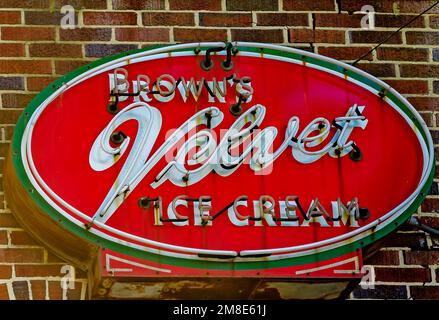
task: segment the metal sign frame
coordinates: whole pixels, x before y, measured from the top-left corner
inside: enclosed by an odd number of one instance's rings
[[[204,42],[190,44],[166,45],[141,49],[97,60],[62,77],[38,94],[27,107],[17,123],[12,142],[12,165],[25,191],[37,207],[63,228],[98,247],[108,248],[113,251],[127,254],[136,258],[178,266],[219,270],[248,270],[266,268],[276,268],[306,264],[316,260],[326,260],[358,250],[384,237],[405,222],[416,210],[424,199],[433,180],[435,167],[433,142],[425,122],[412,105],[389,85],[359,69],[333,59],[305,51],[276,45],[244,42],[233,43],[239,50],[240,55],[259,57],[303,65],[329,73],[352,82],[381,97],[411,125],[417,136],[423,150],[424,164],[421,181],[412,194],[400,205],[377,220],[344,235],[307,245],[269,250],[274,256],[262,258],[244,258],[236,257],[231,261],[213,258],[201,258],[193,254],[193,250],[182,248],[177,249],[189,254],[167,254],[162,250],[148,249],[148,243],[166,250],[167,246],[124,233],[119,230],[107,230],[116,236],[120,235],[127,239],[131,238],[144,244],[144,246],[135,245],[120,239],[101,234],[77,221],[50,199],[56,197],[35,173],[30,155],[32,128],[44,108],[55,98],[71,87],[95,75],[136,62],[151,60],[166,56],[175,56],[204,54],[209,47],[225,48],[226,44],[222,42]],[[89,217],[66,204],[62,204],[87,220]],[[254,252],[248,252],[249,255],[263,255],[268,250],[259,250]],[[226,50],[221,50],[215,55],[226,55]]]

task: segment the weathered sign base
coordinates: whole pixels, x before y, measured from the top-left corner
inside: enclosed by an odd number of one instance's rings
[[[150,263],[109,250],[101,250],[96,273],[101,276],[95,279],[97,283],[91,294],[92,299],[243,299],[299,299],[303,300],[314,299],[323,299],[327,300],[345,298],[358,283],[362,275],[362,251],[360,250],[332,259],[272,270],[260,270],[253,276],[239,276],[241,270],[222,270],[210,271],[187,268],[174,276],[163,272],[168,266],[160,265],[162,271]],[[197,272],[200,276],[188,276]],[[231,274],[228,276],[217,276],[221,274]]]
[[[101,280],[99,285],[93,292],[93,299],[169,299],[202,300],[218,299],[231,300],[255,300],[262,299],[301,300],[320,299],[329,300],[346,298],[354,286],[358,284],[359,280],[345,279],[326,279],[307,281],[290,281],[282,279],[268,279],[246,278],[237,279],[231,278],[181,278],[165,279],[149,278],[136,280],[120,279],[112,277],[106,277]]]

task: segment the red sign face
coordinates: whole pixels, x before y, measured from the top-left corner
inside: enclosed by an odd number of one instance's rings
[[[293,49],[259,44],[238,44],[229,64],[226,49],[206,59],[205,47],[199,53],[196,44],[155,49],[98,62],[66,77],[58,87],[48,89],[29,108],[20,133],[15,134],[21,158],[18,164],[52,216],[67,220],[66,227],[81,236],[112,250],[112,258],[120,252],[125,258],[135,257],[137,266],[152,271],[170,270],[182,274],[197,274],[209,269],[222,274],[252,274],[262,268],[272,275],[287,274],[292,266],[346,255],[384,236],[408,218],[428,187],[433,161],[431,138],[421,118],[405,99],[379,80],[354,68],[327,58]]]

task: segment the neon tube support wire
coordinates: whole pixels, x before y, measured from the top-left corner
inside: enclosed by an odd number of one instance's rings
[[[430,234],[431,235],[438,236],[439,238],[439,230],[431,227],[427,225],[420,223],[418,219],[416,217],[412,216],[408,221],[408,224],[416,227]]]

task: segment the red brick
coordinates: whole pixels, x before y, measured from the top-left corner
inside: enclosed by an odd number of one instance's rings
[[[408,251],[404,253],[404,256],[405,264],[412,265],[421,265],[425,266],[438,264],[439,260],[439,251]]]
[[[29,285],[27,281],[14,281],[12,284],[13,291],[16,299],[19,300],[29,300],[30,297],[29,292]]]
[[[9,149],[9,142],[0,142],[0,157],[5,157],[8,155]],[[0,195],[0,209],[4,209],[4,195]]]
[[[358,14],[353,15],[349,15],[345,13],[315,13],[315,27],[336,27],[340,28],[344,27],[355,28],[361,28],[361,23],[360,25],[361,20],[364,15]]]
[[[59,11],[25,11],[25,17],[24,15],[26,25],[50,25],[59,26],[62,19],[64,15]],[[77,13],[75,11],[75,21],[78,21]]]
[[[227,31],[224,29],[202,29],[180,28],[174,28],[174,40],[179,42],[200,41],[223,41],[227,39]]]
[[[284,41],[283,31],[280,29],[272,29],[268,30],[262,29],[232,29],[232,40],[235,41],[263,42],[274,43],[283,43]]]
[[[203,10],[214,11],[221,10],[221,0],[208,0],[204,1],[194,0],[187,0],[183,1],[179,0],[169,0],[170,9],[173,10]]]
[[[9,300],[9,296],[7,288],[7,285],[5,284],[0,284],[0,300]]]
[[[55,8],[58,9],[65,5],[69,5],[73,6],[76,10],[83,9],[107,9],[107,0],[55,0]]]
[[[30,73],[51,73],[51,66],[50,61],[36,60],[0,60],[0,73],[14,73],[23,74]]]
[[[430,21],[429,19],[429,24],[430,28],[439,29],[439,16],[431,16],[429,17]]]
[[[385,47],[381,47],[377,49],[377,58],[380,60],[385,60],[408,61],[428,61],[428,49],[419,48],[413,49],[415,48],[405,48]]]
[[[60,29],[60,40],[65,41],[109,41],[111,38],[111,34],[112,32],[110,28],[77,28],[75,29]]]
[[[424,217],[419,217],[418,219],[420,222],[421,223],[425,224],[433,228],[435,228],[439,229],[439,217],[422,216]]]
[[[67,299],[70,300],[77,300],[81,299],[81,295],[82,287],[83,284],[80,282],[75,282],[75,288],[70,290],[68,290],[67,295]]]
[[[168,12],[143,12],[142,17],[143,25],[148,26],[172,26],[176,25],[191,26],[195,25],[194,18],[194,13]]]
[[[439,212],[439,199],[432,198],[429,198],[425,199],[421,206],[421,210],[424,212]]]
[[[416,16],[414,15],[404,15],[384,14],[375,14],[375,27],[392,28],[398,28],[406,24]],[[418,18],[412,22],[405,28],[421,28],[425,27],[424,18]]]
[[[361,11],[361,8],[365,5],[370,5],[374,7],[375,12],[389,12],[393,13],[393,3],[395,3],[391,1],[375,0],[341,0],[341,6],[339,9],[342,11],[353,12],[357,11]]]
[[[31,237],[27,232],[23,231],[12,231],[10,234],[11,240],[11,244],[14,245],[38,245],[38,242]]]
[[[377,77],[394,77],[395,75],[395,66],[394,64],[382,63],[358,63],[360,64],[356,64],[356,67]]]
[[[65,5],[72,5],[76,9],[81,9],[85,8],[90,9],[107,9],[106,0],[54,0],[54,8],[59,9]],[[50,0],[2,0],[0,3],[0,7],[8,8],[12,7],[17,7],[27,9],[35,8],[40,9],[48,9],[52,6]]]
[[[63,273],[62,269],[67,263],[63,262],[59,264],[15,264],[15,273],[17,277],[62,277],[66,274],[65,270]],[[83,271],[78,268],[75,268],[75,276],[77,279],[82,278],[87,278],[87,273]]]
[[[386,84],[387,83],[399,92],[399,93],[404,94],[427,94],[428,92],[428,81],[424,80],[385,80]]]
[[[63,290],[61,286],[62,285],[60,281],[50,281],[48,282],[49,298],[51,300],[63,300]]]
[[[40,91],[46,87],[51,83],[57,79],[56,77],[27,77],[27,90],[32,91]]]
[[[63,289],[61,285],[61,281],[49,281],[49,299],[54,300],[62,300],[63,298]],[[68,300],[77,300],[81,298],[82,283],[80,282],[75,282],[75,288],[73,289],[67,289],[67,293],[66,295]]]
[[[1,56],[6,57],[18,57],[25,56],[25,51],[24,44],[20,43],[0,43],[0,48]]]
[[[7,263],[38,263],[43,261],[43,250],[39,248],[8,248],[4,249],[0,249],[0,261]]]
[[[32,8],[49,8],[49,0],[1,0],[0,3],[0,8],[23,8],[27,9]]]
[[[17,277],[61,277],[66,274],[61,272],[62,264],[57,265],[43,264],[16,264],[15,267],[15,272]]]
[[[0,11],[0,24],[20,24],[21,22],[21,12],[19,11]]]
[[[356,43],[379,43],[387,38],[391,35],[393,36],[385,42],[387,44],[402,44],[402,38],[400,32],[395,34],[393,31],[351,31],[350,36],[351,42]]]
[[[34,43],[29,45],[29,50],[30,56],[35,57],[82,57],[82,45],[78,44],[70,44],[48,43]]]
[[[283,8],[284,10],[305,11],[335,11],[335,1],[331,0],[321,0],[317,1],[303,0],[284,0],[283,3]]]
[[[300,29],[290,29],[289,32],[290,42],[293,43],[345,43],[345,32],[337,30],[322,30]]]
[[[438,131],[436,130],[430,130],[431,135],[433,139],[433,141],[436,140],[437,142],[437,139],[434,134]],[[437,165],[436,164],[435,177],[436,178],[438,178],[438,172],[439,166]],[[437,119],[439,116],[439,114],[437,114],[436,117]],[[437,123],[437,120],[436,121]]]
[[[89,63],[91,61],[87,61],[81,60],[82,61],[76,60],[56,60],[55,63],[55,70],[56,74],[63,75],[68,73],[76,69]]]
[[[23,41],[44,40],[55,40],[55,27],[31,27],[25,26],[27,27],[1,27],[1,40],[19,40]]]
[[[0,265],[0,279],[10,279],[12,276],[12,266],[8,265]]]
[[[309,26],[308,18],[308,14],[304,13],[257,13],[257,25],[266,26]]]
[[[435,3],[437,1],[429,0],[428,1],[422,0],[415,1],[409,0],[405,0],[401,1],[396,2],[398,6],[398,11],[401,13],[420,13]],[[439,13],[439,8],[436,4],[436,6],[432,8],[429,12],[429,14],[438,13]]]
[[[252,15],[248,13],[207,13],[199,12],[199,24],[202,26],[229,27],[227,26],[238,27],[248,27],[252,26]]]
[[[1,142],[0,143],[0,157],[6,157],[8,153],[9,149],[9,143]],[[0,208],[3,208],[4,195],[0,195]]]
[[[407,30],[406,35],[407,44],[426,45],[439,45],[439,32],[430,32],[412,31],[408,31]]]
[[[84,24],[89,25],[137,25],[137,17],[136,13],[132,12],[83,12],[83,18]]]
[[[118,10],[161,10],[165,9],[165,0],[114,0],[112,1],[113,9]]]
[[[364,261],[364,264],[371,265],[399,265],[399,252],[394,250],[381,250],[376,253],[371,257]]]
[[[399,66],[400,70],[401,77],[406,77],[427,78],[435,78],[439,77],[439,65],[427,64],[404,64]]]
[[[0,232],[0,245],[7,245],[8,243],[7,231],[3,230],[1,231]]]
[[[119,54],[124,52],[128,52],[138,48],[138,44],[137,43],[133,44],[112,44],[92,43],[94,44],[89,44],[85,45],[85,53],[87,57],[104,57],[112,55]]]
[[[370,51],[371,47],[318,47],[318,53],[338,60],[355,60]],[[366,60],[372,60],[372,52],[363,59]]]
[[[427,111],[439,111],[439,99],[432,97],[408,97],[408,101],[418,110]],[[431,208],[427,207],[431,205],[428,202],[426,205],[427,199],[423,204],[425,210],[425,212]],[[430,209],[432,210],[436,210],[438,209]]]
[[[116,34],[116,40],[120,41],[141,42],[165,42],[169,41],[169,28],[118,28],[115,30]]]
[[[29,103],[35,96],[37,94],[24,94],[8,93],[6,94],[2,94],[2,100],[3,108],[20,108],[22,109],[26,107]]]
[[[30,284],[32,295],[33,300],[45,300],[46,298],[46,281],[42,280],[32,280],[31,279]]]
[[[269,0],[226,0],[226,9],[229,11],[277,11],[279,10],[277,1]]]
[[[0,109],[0,115],[3,115],[4,117],[8,117],[8,119],[18,118],[23,110],[7,110],[10,106],[6,106],[5,107],[4,102],[8,100],[4,98],[5,94],[2,95],[3,108],[5,108],[5,110],[1,111]],[[9,142],[5,143],[6,142],[0,142],[0,157],[5,157],[8,155],[9,149]],[[6,206],[5,199],[4,195],[0,195],[0,209],[6,209]],[[3,124],[8,123],[12,125],[14,125],[17,120],[13,121],[14,120],[9,120],[1,119],[1,123]],[[0,164],[4,164],[4,159],[0,159]],[[16,227],[19,227],[18,223]]]
[[[427,249],[428,247],[426,239],[424,233],[401,233],[393,233],[386,237],[383,244],[383,247],[395,247],[417,249]]]
[[[3,228],[15,228],[19,227],[19,226],[16,220],[12,214],[2,213],[0,213],[0,227]],[[8,123],[8,121],[4,121],[6,120],[2,118],[2,123]]]
[[[427,300],[439,300],[439,286],[435,285],[437,286],[411,286],[410,289],[411,297],[415,300],[420,300],[418,299]]]
[[[431,276],[429,268],[388,268],[376,267],[375,270],[376,281],[391,282],[427,282],[431,281]]]

